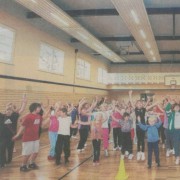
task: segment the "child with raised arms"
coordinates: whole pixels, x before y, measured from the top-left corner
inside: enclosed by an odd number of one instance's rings
[[[91,135],[92,139],[93,151],[93,165],[96,166],[94,165],[99,165],[100,151],[101,142],[102,138],[102,114],[100,113],[96,113],[94,121],[92,121],[91,126]]]
[[[155,156],[155,160],[157,164],[157,167],[160,167],[159,150],[158,144],[159,140],[158,128],[160,127],[162,123],[160,119],[155,116],[150,116],[148,120],[149,125],[145,125],[141,123],[141,118],[142,117],[138,116],[138,125],[143,131],[147,131],[148,150],[148,168],[150,169],[152,165],[152,152],[154,151]]]

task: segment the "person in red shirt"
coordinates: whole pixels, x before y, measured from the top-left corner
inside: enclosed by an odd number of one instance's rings
[[[37,156],[39,149],[39,129],[42,123],[42,116],[38,115],[41,110],[41,105],[38,103],[32,103],[29,107],[29,109],[30,113],[25,116],[22,121],[22,123],[17,133],[13,138],[13,140],[16,140],[23,132],[22,143],[22,152],[23,160],[21,168],[20,166],[20,171],[26,172],[27,171],[30,169],[35,169],[38,167],[35,163],[35,160]],[[28,166],[27,166],[29,159],[30,161],[30,162]]]

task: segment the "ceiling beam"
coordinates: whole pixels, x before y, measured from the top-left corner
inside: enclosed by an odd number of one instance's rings
[[[163,61],[163,60],[160,62],[152,62],[150,63],[147,61],[146,60],[137,62],[138,61],[133,62],[135,61],[127,61],[124,63],[123,64],[124,65],[128,65],[137,64],[141,65],[142,64],[152,64],[150,65],[155,64],[161,64],[159,65],[168,64],[180,64],[180,59],[175,61],[172,61],[172,59],[170,60]],[[115,63],[111,62],[111,64],[116,64],[114,65],[118,64],[121,64],[122,65],[122,63]]]
[[[173,55],[180,54],[180,51],[160,51],[158,52],[162,55]],[[141,51],[139,52],[127,52],[127,54],[123,54],[122,56],[135,55],[143,55],[145,54]],[[98,53],[93,53],[93,55],[97,56],[101,55]],[[118,54],[121,52],[117,51],[115,52]]]
[[[175,36],[176,32],[175,31],[176,27],[175,18],[175,14],[173,14],[173,36]]]
[[[117,16],[119,15],[116,9],[85,9],[83,10],[66,10],[65,12],[69,14],[72,17],[89,16]],[[172,7],[170,8],[146,8],[147,14],[151,15],[166,14],[180,14],[180,7]],[[40,18],[40,16],[39,16],[33,12],[28,12],[26,16],[26,17],[30,19],[31,18]]]
[[[122,37],[98,37],[98,39],[104,42],[107,41],[135,41],[134,37],[130,36],[126,36]],[[180,40],[180,36],[176,36],[172,35],[174,36],[155,36],[155,40],[159,41],[164,40]],[[73,38],[71,38],[71,43],[79,42],[77,39]]]

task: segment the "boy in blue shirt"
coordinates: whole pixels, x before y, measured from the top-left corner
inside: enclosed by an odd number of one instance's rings
[[[145,131],[147,131],[148,150],[148,167],[150,170],[152,163],[152,154],[153,150],[155,154],[155,158],[157,165],[157,167],[160,167],[159,150],[158,144],[159,140],[158,128],[160,127],[162,123],[160,119],[155,116],[150,116],[148,120],[149,124],[150,125],[145,125],[141,124],[140,117],[138,117],[138,122],[139,122],[138,124],[141,129]]]

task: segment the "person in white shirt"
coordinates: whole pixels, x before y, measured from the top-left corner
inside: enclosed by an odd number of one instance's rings
[[[55,152],[56,150],[56,165],[60,165],[61,161],[61,157],[62,151],[64,151],[65,157],[65,163],[67,163],[69,162],[68,158],[70,157],[70,127],[74,126],[70,123],[72,123],[71,117],[69,116],[67,116],[67,108],[64,107],[60,109],[60,117],[58,119],[59,123],[58,136],[56,143]]]

